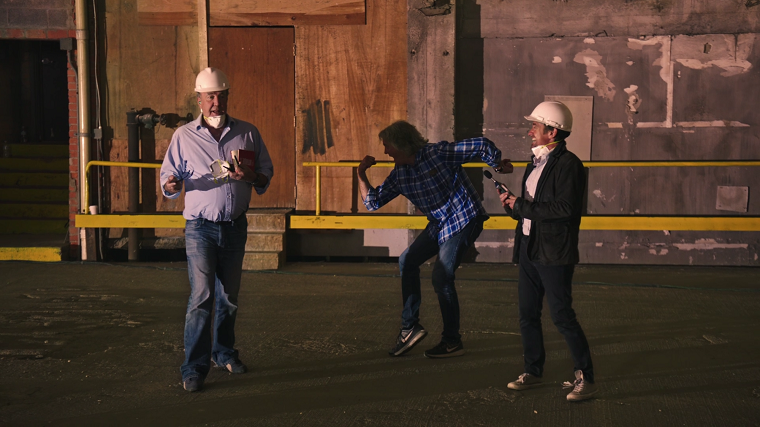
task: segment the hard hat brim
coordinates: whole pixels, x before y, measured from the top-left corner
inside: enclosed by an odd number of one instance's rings
[[[220,87],[204,88],[200,88],[196,87],[195,91],[199,93],[218,92],[228,91],[230,87]]]

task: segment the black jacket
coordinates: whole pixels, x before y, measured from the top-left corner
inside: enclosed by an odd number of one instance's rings
[[[522,238],[523,217],[532,220],[527,253],[531,261],[544,265],[564,265],[577,264],[579,260],[578,239],[586,181],[585,167],[575,154],[567,150],[566,144],[563,140],[550,153],[536,188],[536,192],[533,202],[525,199],[525,188],[527,179],[534,168],[532,163],[527,166],[522,182],[522,196],[516,199],[511,215],[518,221],[514,245],[513,262],[518,263]]]

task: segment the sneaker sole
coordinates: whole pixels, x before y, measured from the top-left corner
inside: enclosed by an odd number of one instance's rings
[[[534,388],[539,387],[543,385],[543,383],[538,383],[527,385],[513,385],[513,383],[509,383],[507,386],[508,388],[513,390],[520,391]]]
[[[460,350],[449,353],[436,355],[425,353],[426,358],[444,358],[457,357],[462,356],[466,354],[466,349],[462,349]]]
[[[567,398],[568,401],[574,402],[586,400],[593,398],[596,393],[599,391],[595,389],[595,391],[581,395],[568,395]]]
[[[427,335],[427,331],[423,329],[419,335],[411,340],[403,347],[399,350],[394,353],[389,353],[395,357],[400,356],[411,350],[414,346],[423,340]]]

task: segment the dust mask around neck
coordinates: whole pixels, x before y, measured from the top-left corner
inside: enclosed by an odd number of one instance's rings
[[[203,117],[206,123],[210,126],[216,129],[220,128],[224,125],[226,117],[226,114],[219,115],[221,116],[208,117],[204,115]]]
[[[540,146],[534,147],[531,148],[533,154],[536,158],[537,159],[541,159],[548,155],[550,151],[549,146],[559,143],[556,141],[551,143]]]

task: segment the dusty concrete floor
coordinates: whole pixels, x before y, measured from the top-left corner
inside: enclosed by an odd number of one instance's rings
[[[251,372],[236,377],[218,369],[211,372],[203,392],[190,394],[182,389],[178,367],[183,359],[182,332],[188,286],[184,263],[107,265],[101,264],[3,262],[0,271],[0,425],[96,425],[343,426],[366,425],[392,426],[565,425],[601,426],[758,425],[760,421],[760,271],[749,268],[622,267],[581,266],[576,272],[575,308],[590,340],[600,391],[597,400],[568,404],[560,382],[571,379],[573,367],[564,342],[550,321],[545,323],[548,356],[544,387],[526,392],[509,391],[505,385],[521,372],[521,348],[517,320],[515,266],[466,264],[457,272],[466,356],[447,360],[428,360],[421,353],[438,342],[441,325],[437,302],[428,280],[423,283],[422,322],[432,334],[406,357],[391,358],[386,354],[399,328],[400,292],[395,264],[291,264],[279,273],[244,273],[237,330],[238,347]]]

